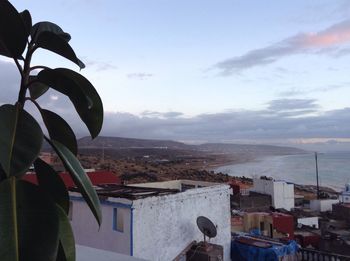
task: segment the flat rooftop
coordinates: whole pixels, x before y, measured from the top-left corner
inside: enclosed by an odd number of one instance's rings
[[[157,188],[151,187],[145,187],[129,186],[114,184],[102,184],[96,185],[94,187],[99,197],[103,197],[124,198],[132,200],[140,199],[153,196],[159,196],[177,193],[180,192],[178,189]],[[80,192],[76,187],[74,188],[70,188],[70,191],[75,192]]]
[[[124,198],[130,200],[135,200],[149,197],[158,196],[168,195],[183,192],[187,190],[196,189],[221,185],[226,185],[222,183],[216,183],[200,181],[186,180],[170,180],[172,181],[155,182],[134,184],[126,185],[122,185],[114,183],[107,184],[93,184],[95,189],[97,193],[100,198]],[[68,191],[75,192],[79,192],[79,189],[76,187],[70,187]]]
[[[340,204],[336,204],[336,205],[347,208],[350,208],[350,203],[338,203]]]

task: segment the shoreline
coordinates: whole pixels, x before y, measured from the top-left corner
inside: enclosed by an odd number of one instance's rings
[[[290,155],[274,155],[263,157],[249,157],[251,158],[246,157],[242,160],[228,160],[215,164],[206,169],[209,171],[214,171],[215,174],[220,175],[228,175],[234,179],[247,184],[247,180],[252,186],[253,177],[245,176],[246,175],[238,176],[232,175],[218,170],[219,168],[233,166],[231,165],[245,164],[255,162],[260,162],[270,158],[288,157],[293,156],[297,156],[301,154],[292,154]],[[315,199],[317,191],[316,185],[310,184],[303,184],[292,182],[294,184],[295,190],[295,195],[302,195],[306,197],[304,198],[311,199]],[[325,185],[319,187],[321,193],[325,193],[331,196],[338,196],[341,190],[340,186],[335,186],[331,185],[323,186]],[[305,154],[311,154],[310,152]],[[285,180],[289,182],[291,181]]]
[[[266,157],[260,156],[254,156],[251,154],[229,154],[214,153],[207,155],[197,155],[189,157],[183,157],[180,161],[176,158],[173,160],[169,160],[162,162],[147,158],[113,159],[107,155],[103,162],[99,156],[85,155],[80,156],[81,162],[85,168],[107,169],[113,172],[121,178],[126,184],[163,181],[181,179],[198,180],[221,183],[234,183],[249,187],[253,185],[252,179],[246,175],[236,176],[232,176],[222,171],[217,171],[218,168],[229,165],[248,164],[252,162],[257,162],[266,159]],[[313,185],[301,184],[295,184],[296,194],[304,194],[309,198],[313,196],[314,189]],[[325,187],[321,189],[327,193],[336,194],[335,190],[329,187]],[[293,155],[270,155],[267,157],[276,157],[291,156]]]

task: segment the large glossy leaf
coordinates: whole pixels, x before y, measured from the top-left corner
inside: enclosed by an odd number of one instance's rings
[[[17,229],[15,221],[16,208],[13,203],[16,202],[16,193],[14,192],[15,180],[13,177],[13,180],[9,179],[4,180],[0,184],[0,246],[0,260],[17,261],[19,257],[18,250]]]
[[[77,144],[76,137],[72,129],[66,121],[57,114],[53,112],[48,110],[44,109],[40,110],[42,116],[46,127],[49,133],[50,139],[58,141],[63,144],[75,155],[77,154]]]
[[[17,260],[24,261],[30,260],[43,261],[55,261],[57,253],[59,238],[59,220],[55,203],[40,190],[38,186],[22,180],[17,180],[13,177],[0,183],[0,242],[1,246],[0,251],[0,260],[17,261]],[[19,259],[17,259],[16,255],[19,255]],[[17,226],[16,221],[15,217],[17,217]]]
[[[62,161],[65,167],[68,171],[74,182],[80,191],[91,210],[97,221],[100,226],[101,223],[101,212],[99,200],[97,194],[85,172],[80,163],[71,151],[62,144],[56,141],[52,140],[46,139],[50,144],[56,152]]]
[[[38,157],[34,163],[35,172],[37,176],[39,187],[43,190],[49,195],[50,195],[54,202],[57,204],[68,214],[69,208],[69,195],[65,185],[60,176],[56,173],[52,167]]]
[[[23,22],[26,29],[26,36],[27,38],[30,34],[32,27],[32,20],[30,12],[27,10],[25,10],[20,13],[20,14]]]
[[[37,99],[45,93],[46,93],[49,88],[49,86],[38,81],[36,81],[37,77],[35,76],[29,76],[29,82],[31,82],[31,83],[28,88],[29,90],[30,95],[32,99],[36,100]]]
[[[48,31],[44,31],[38,35],[36,42],[37,46],[41,47],[41,48],[49,50],[57,54],[62,56],[78,65],[81,69],[86,67],[85,66],[77,57],[74,51],[66,40],[60,36],[52,32]]]
[[[31,30],[31,36],[34,42],[36,42],[39,35],[43,32],[50,32],[54,33],[64,39],[68,42],[69,42],[71,38],[70,34],[67,33],[63,31],[61,27],[58,26],[58,25],[51,22],[45,21],[41,22],[39,22],[34,25]]]
[[[0,107],[0,163],[7,176],[18,176],[24,173],[30,166],[37,157],[41,149],[43,138],[43,134],[39,125],[33,117],[19,106],[6,104]]]
[[[7,176],[1,165],[0,166],[0,182],[7,178]]]
[[[58,206],[57,205],[57,209],[59,220],[59,234],[60,244],[57,259],[56,261],[75,261],[76,257],[75,248],[75,242],[73,232],[69,221],[66,214],[63,209]]]
[[[20,58],[25,48],[27,42],[26,29],[22,19],[20,15],[16,9],[6,0],[1,0],[0,3],[0,55],[16,58]]]
[[[85,77],[71,70],[63,68],[59,68],[55,69],[50,69],[42,70],[37,76],[40,82],[43,82],[56,90],[68,96],[72,102],[81,118],[88,128],[92,138],[95,138],[99,133],[102,127],[103,121],[103,107],[101,99],[93,86]]]

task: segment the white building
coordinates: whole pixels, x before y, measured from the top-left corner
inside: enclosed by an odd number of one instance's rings
[[[321,212],[332,211],[332,205],[335,204],[339,203],[339,200],[335,199],[313,199],[315,200],[310,200],[310,209],[313,211]]]
[[[313,217],[301,217],[297,218],[297,223],[298,225],[302,225],[312,227],[318,229],[319,227],[319,217],[315,216]]]
[[[79,245],[76,245],[76,261],[94,261],[98,260],[99,261],[146,261],[148,260],[132,257],[130,256],[117,253],[104,250],[97,249]]]
[[[192,181],[170,181],[168,182],[140,184],[136,186],[104,185],[97,188],[98,195],[104,198],[101,202],[103,220],[100,229],[86,204],[77,193],[71,193],[72,209],[70,214],[72,226],[77,244],[124,254],[152,261],[163,261],[172,260],[186,248],[193,241],[202,241],[203,237],[196,224],[197,216],[204,216],[210,219],[217,227],[217,236],[209,241],[215,244],[222,245],[224,250],[224,260],[230,260],[231,225],[230,220],[230,189],[228,185],[214,185],[204,182],[196,183]]]
[[[281,208],[285,209],[289,211],[294,207],[294,184],[291,184],[284,181],[279,181],[271,179],[263,178],[253,178],[253,187],[251,191],[263,194],[271,195],[273,207],[277,209]]]
[[[346,183],[345,189],[340,195],[340,202],[345,203],[350,203],[350,183],[348,183],[347,185]]]

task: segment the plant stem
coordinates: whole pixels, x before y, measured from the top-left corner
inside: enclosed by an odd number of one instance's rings
[[[31,42],[28,46],[28,50],[26,54],[26,56],[24,62],[23,75],[22,73],[21,84],[20,89],[18,97],[18,103],[23,107],[25,102],[25,98],[27,89],[27,84],[29,80],[30,69],[30,65],[33,52],[36,50],[36,49]]]
[[[21,66],[16,58],[13,58],[14,61],[22,77],[23,77],[23,71],[22,66]]]
[[[19,254],[18,235],[18,231],[17,212],[17,200],[16,195],[17,197],[16,188],[16,177],[12,176],[10,178],[11,186],[11,190],[12,210],[14,229],[15,245],[16,251],[15,256],[17,261],[19,260]]]
[[[41,108],[37,101],[36,101],[33,99],[29,97],[26,97],[25,100],[29,100],[30,101],[36,106],[39,111],[40,112],[41,112]]]
[[[34,66],[30,68],[30,72],[31,71],[38,69],[51,69],[49,67],[45,66]]]

